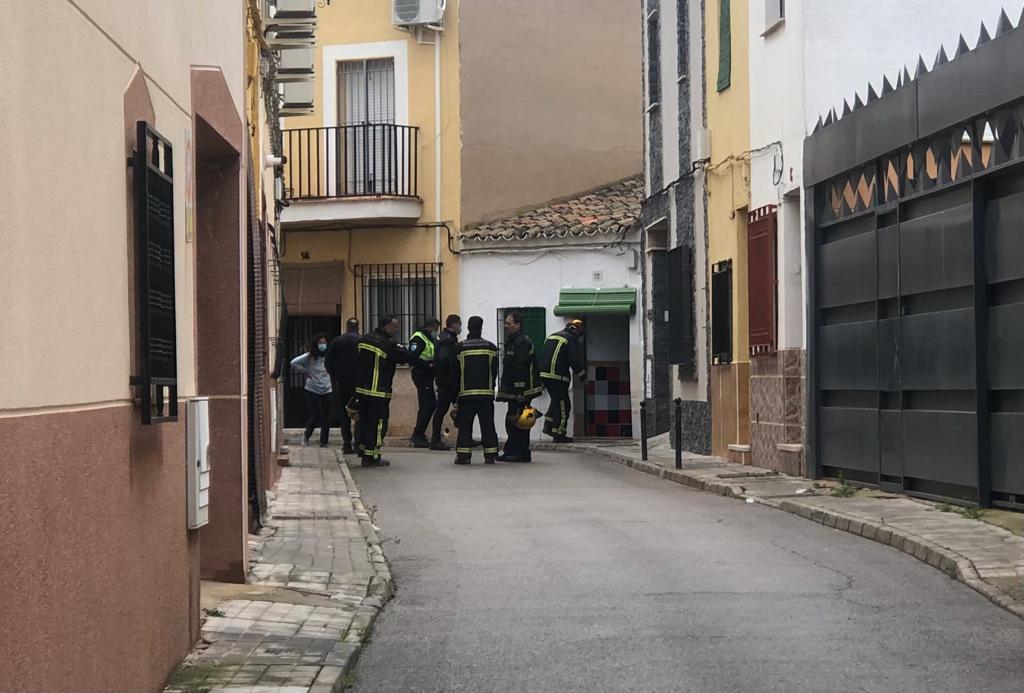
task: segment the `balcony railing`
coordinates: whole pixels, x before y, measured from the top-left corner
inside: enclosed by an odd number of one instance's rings
[[[362,124],[329,127],[289,129],[283,131],[283,150],[287,160],[285,167],[285,198],[292,201],[360,197],[418,197],[418,127],[389,124]]]

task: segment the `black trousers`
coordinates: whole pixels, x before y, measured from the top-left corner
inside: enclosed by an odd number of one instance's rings
[[[544,433],[555,436],[566,436],[568,428],[569,418],[571,410],[570,383],[551,379],[543,379],[543,384],[550,397],[550,405],[545,417]]]
[[[458,422],[457,457],[461,459],[470,459],[472,455],[474,421],[479,418],[481,433],[481,437],[485,459],[492,459],[498,454],[498,438],[494,422],[494,414],[495,410],[494,401],[487,397],[464,397],[458,400]]]
[[[387,434],[390,405],[390,399],[362,396],[359,401],[359,424],[357,428],[359,439],[358,451],[362,457],[380,460],[384,438]]]
[[[430,442],[441,443],[443,422],[450,408],[456,398],[456,394],[439,388],[437,391],[437,403],[433,417],[432,437]]]
[[[505,423],[507,438],[503,451],[505,455],[514,456],[526,460],[531,460],[530,443],[530,431],[518,428],[516,421],[527,404],[518,402],[509,402]]]
[[[414,371],[412,377],[413,382],[417,389],[418,405],[418,412],[416,424],[413,433],[413,438],[425,438],[427,427],[437,408],[437,398],[434,387],[434,381],[432,376],[418,371]]]
[[[315,429],[319,426],[320,430],[320,445],[326,445],[329,440],[331,405],[332,393],[321,395],[305,390],[308,415],[307,425],[303,436],[307,439],[311,437]]]
[[[355,394],[355,385],[335,382],[334,389],[336,396],[335,402],[340,415],[340,430],[343,442],[345,447],[352,447],[354,436],[353,429],[353,423],[346,410],[347,406]],[[358,431],[354,435],[358,438]]]

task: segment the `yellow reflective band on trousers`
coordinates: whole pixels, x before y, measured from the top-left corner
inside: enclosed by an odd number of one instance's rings
[[[426,361],[433,361],[435,354],[435,345],[433,339],[421,332],[422,331],[418,331],[413,334],[413,338],[419,337],[424,342],[424,350],[420,357],[421,360]]]

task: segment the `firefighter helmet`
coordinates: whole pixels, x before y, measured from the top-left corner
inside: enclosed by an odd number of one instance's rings
[[[527,406],[521,411],[516,420],[516,426],[522,430],[528,430],[532,429],[536,422],[538,415],[537,410],[532,407]]]
[[[347,415],[353,423],[358,423],[359,419],[359,403],[357,399],[353,397],[346,405],[345,409]]]

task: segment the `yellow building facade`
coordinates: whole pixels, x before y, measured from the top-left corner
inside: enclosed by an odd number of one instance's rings
[[[710,133],[710,160],[707,170],[707,201],[712,327],[711,399],[712,403],[712,451],[714,455],[750,462],[749,393],[750,372],[747,285],[747,213],[750,201],[749,135],[750,131],[748,47],[748,3],[713,0],[706,4],[706,14],[707,116]]]

